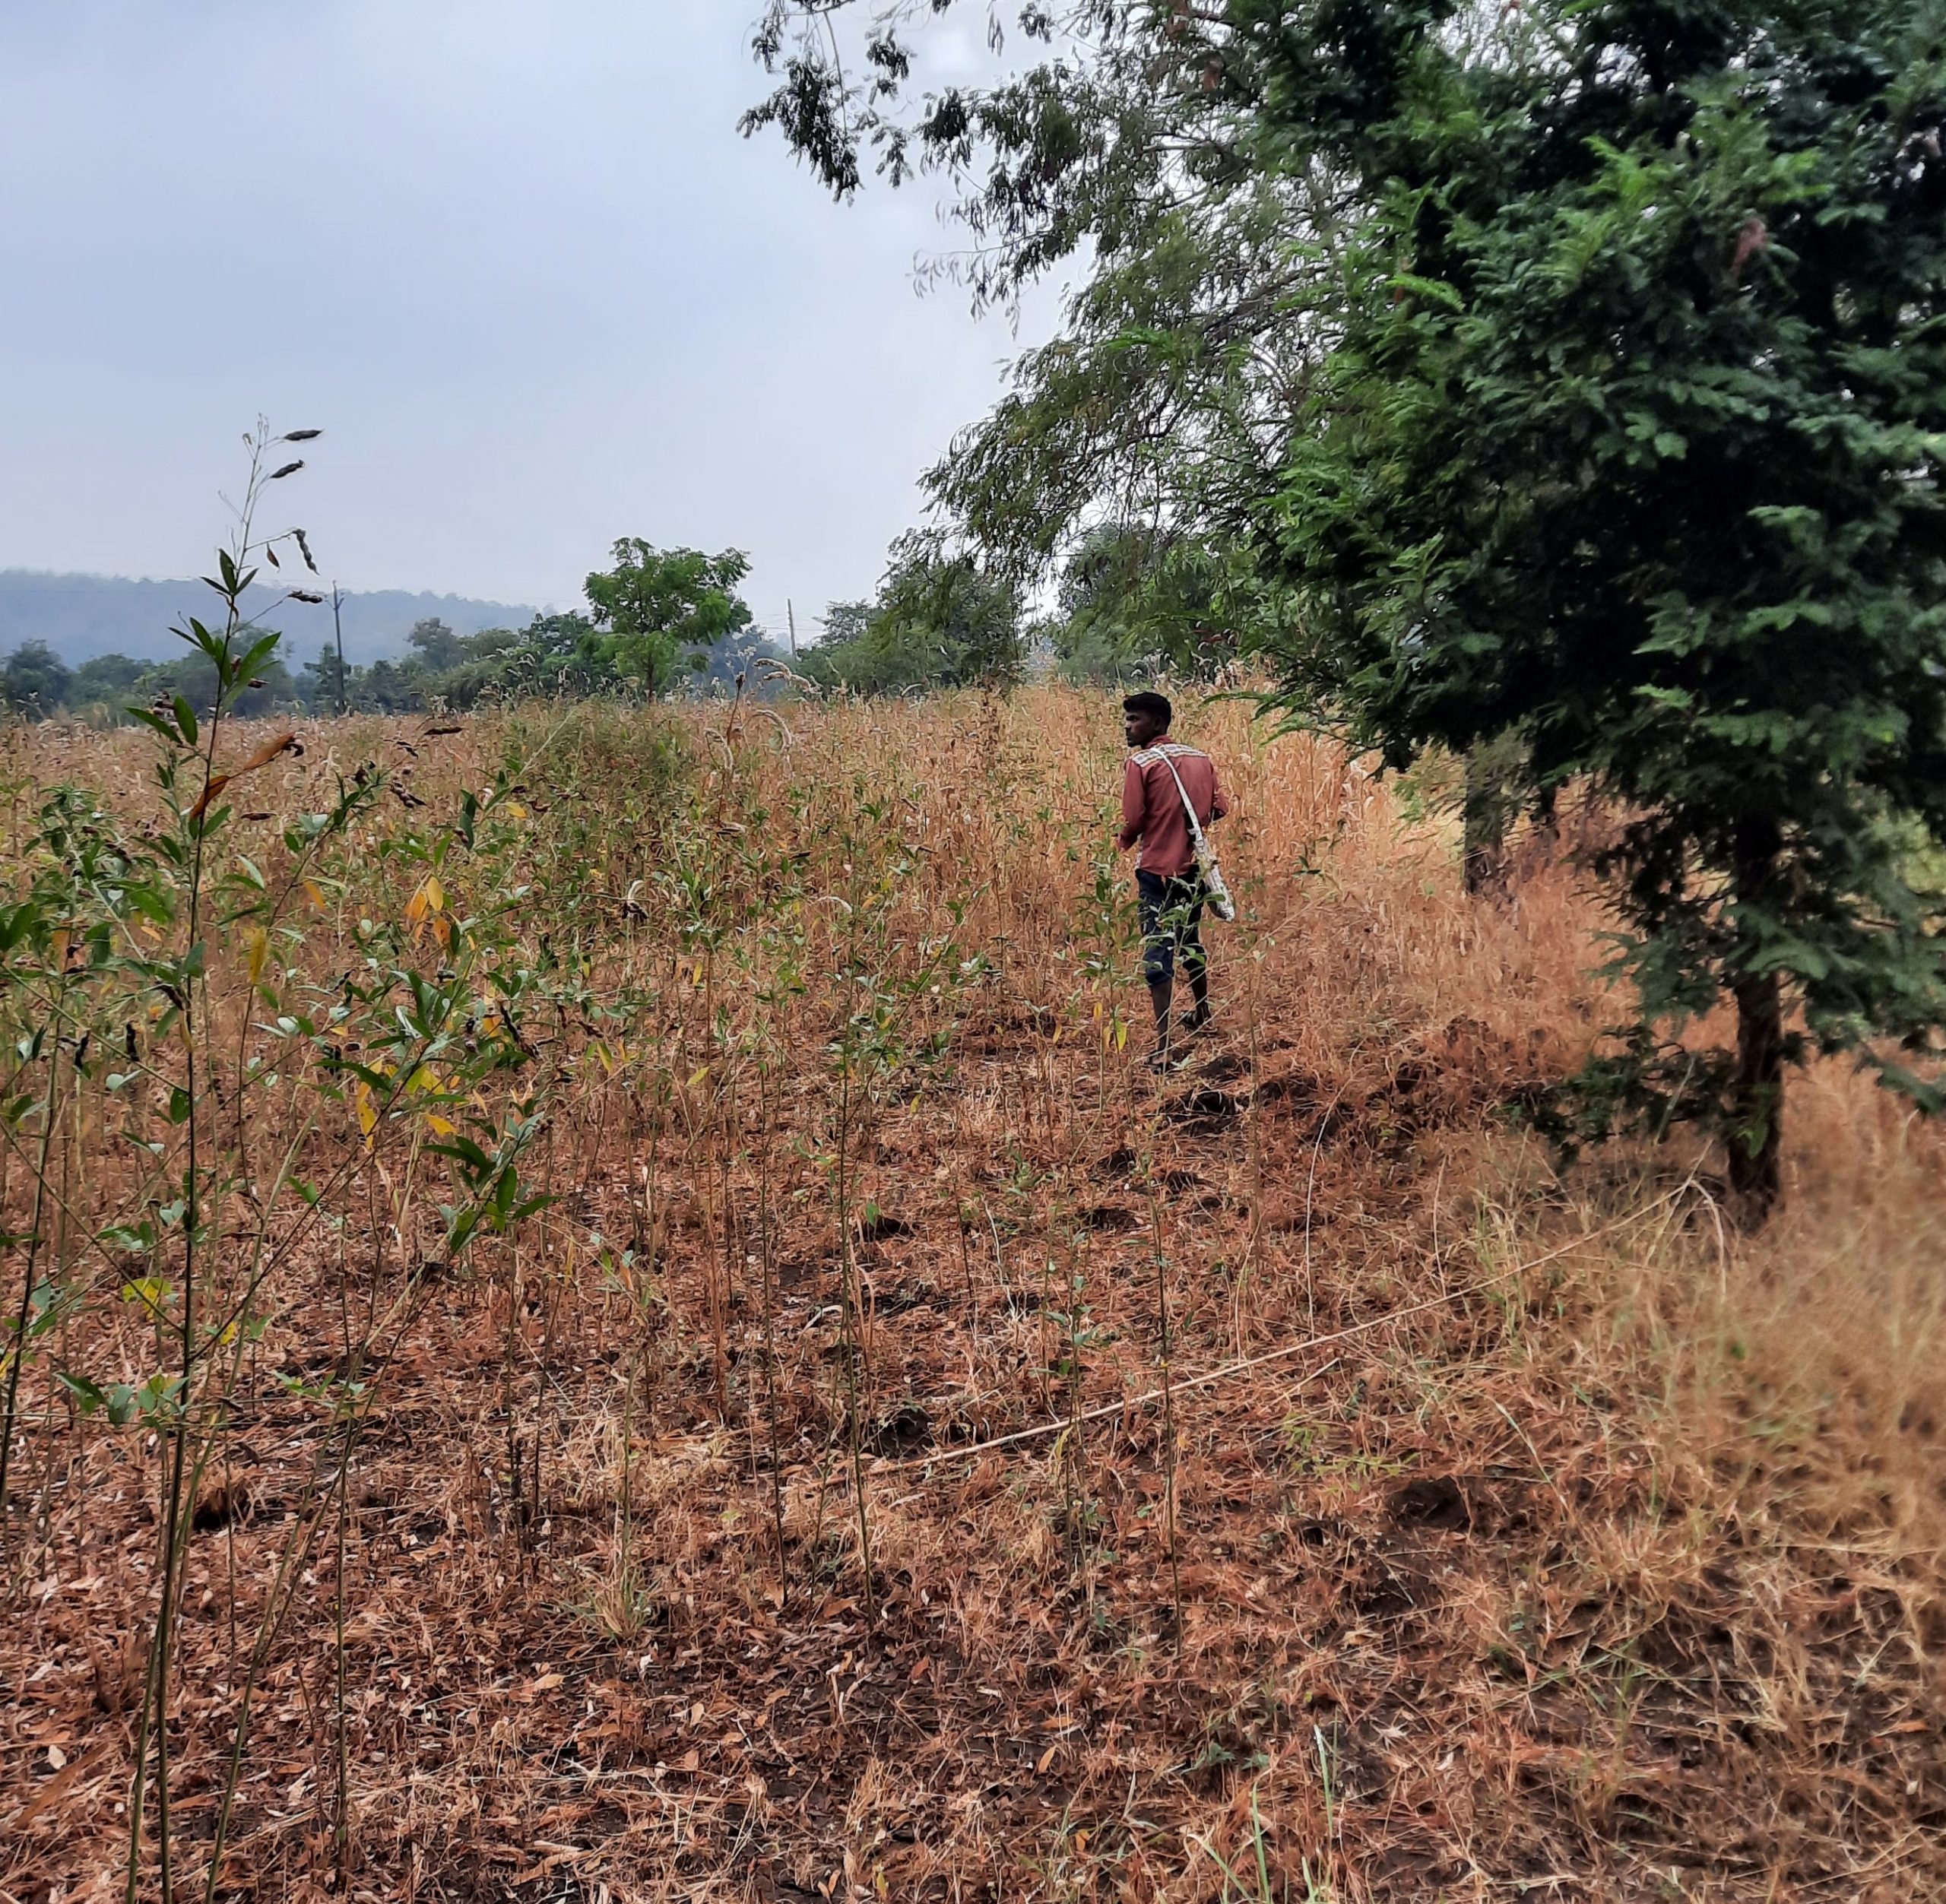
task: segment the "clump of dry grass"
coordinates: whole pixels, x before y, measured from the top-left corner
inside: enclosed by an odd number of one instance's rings
[[[1823,1066],[1796,1088],[1787,1209],[1754,1242],[1729,1236],[1693,1146],[1620,1148],[1564,1175],[1505,1108],[1576,1064],[1607,1009],[1586,974],[1597,915],[1570,866],[1533,852],[1502,904],[1460,893],[1450,830],[1320,743],[1264,738],[1231,704],[1195,717],[1237,797],[1222,852],[1245,917],[1215,941],[1222,1035],[1159,1094],[1134,1069],[1130,937],[1105,828],[1120,752],[1108,703],[1051,687],[1016,697],[741,714],[496,716],[435,740],[414,723],[328,724],[252,797],[277,814],[315,808],[335,769],[375,756],[410,766],[409,795],[376,809],[288,957],[313,986],[359,966],[367,918],[401,917],[420,876],[385,848],[515,759],[524,811],[493,892],[461,854],[445,871],[454,913],[512,894],[510,956],[550,976],[509,1091],[546,1106],[532,1175],[557,1201],[440,1269],[370,1375],[349,1455],[338,1389],[350,1290],[379,1307],[440,1244],[423,1126],[327,1114],[303,1142],[313,1177],[343,1168],[338,1227],[280,1267],[255,1356],[224,1396],[221,1458],[247,1510],[214,1505],[190,1553],[175,1760],[181,1870],[208,1844],[250,1643],[286,1554],[299,1586],[269,1636],[218,1895],[1187,1898],[1920,1895],[1941,1868],[1939,1139],[1849,1072]],[[52,1352],[32,1367],[14,1509],[1,1888],[40,1903],[118,1890],[131,1682],[148,1613],[157,1451],[63,1407]],[[16,857],[40,787],[74,777],[138,825],[148,797],[139,737],[10,730]],[[68,1361],[138,1372],[141,1332],[75,1245]],[[79,1238],[116,1197],[111,1123],[85,1104],[57,1149]],[[637,765],[674,726],[687,766],[650,811]]]

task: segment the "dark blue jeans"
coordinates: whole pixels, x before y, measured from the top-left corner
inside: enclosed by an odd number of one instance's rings
[[[1136,876],[1142,939],[1142,962],[1144,979],[1152,986],[1171,980],[1179,958],[1185,975],[1199,975],[1206,967],[1206,956],[1198,930],[1205,897],[1200,879],[1196,873],[1172,878],[1138,869]]]

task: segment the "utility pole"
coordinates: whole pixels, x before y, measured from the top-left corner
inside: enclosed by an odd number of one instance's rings
[[[334,581],[332,587],[332,603],[338,673],[337,677],[338,711],[341,718],[347,712],[346,672],[342,638],[341,610],[342,598],[338,585]]]
[[[790,598],[787,598],[787,616],[788,623],[791,651],[794,664],[797,659],[798,651],[794,619],[794,608]]]

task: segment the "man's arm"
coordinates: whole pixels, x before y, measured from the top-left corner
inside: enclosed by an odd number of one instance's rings
[[[1146,813],[1146,779],[1143,772],[1132,758],[1126,765],[1122,800],[1123,823],[1118,838],[1119,847],[1124,851],[1136,845],[1142,835]]]

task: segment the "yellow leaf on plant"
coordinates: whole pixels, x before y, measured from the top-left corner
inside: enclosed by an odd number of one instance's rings
[[[528,809],[518,801],[509,801],[506,806],[506,810],[511,816],[518,820],[524,820],[528,816]]]
[[[259,982],[267,962],[268,948],[268,935],[264,928],[258,927],[251,933],[249,941],[248,968],[249,982],[253,987]]]
[[[378,1113],[368,1086],[362,1080],[358,1085],[355,1098],[357,1114],[361,1132],[366,1138],[369,1143],[378,1120]]]
[[[434,911],[442,911],[445,904],[445,896],[442,885],[436,876],[429,875],[422,888],[427,908]]]
[[[436,1114],[427,1113],[427,1123],[436,1135],[442,1139],[448,1138],[455,1134],[455,1127],[449,1122]]]
[[[686,1088],[693,1091],[707,1078],[708,1072],[708,1066],[705,1064],[700,1066],[690,1076],[686,1082]]]
[[[321,911],[327,909],[325,895],[315,880],[307,878],[303,881],[304,890],[313,905]]]

